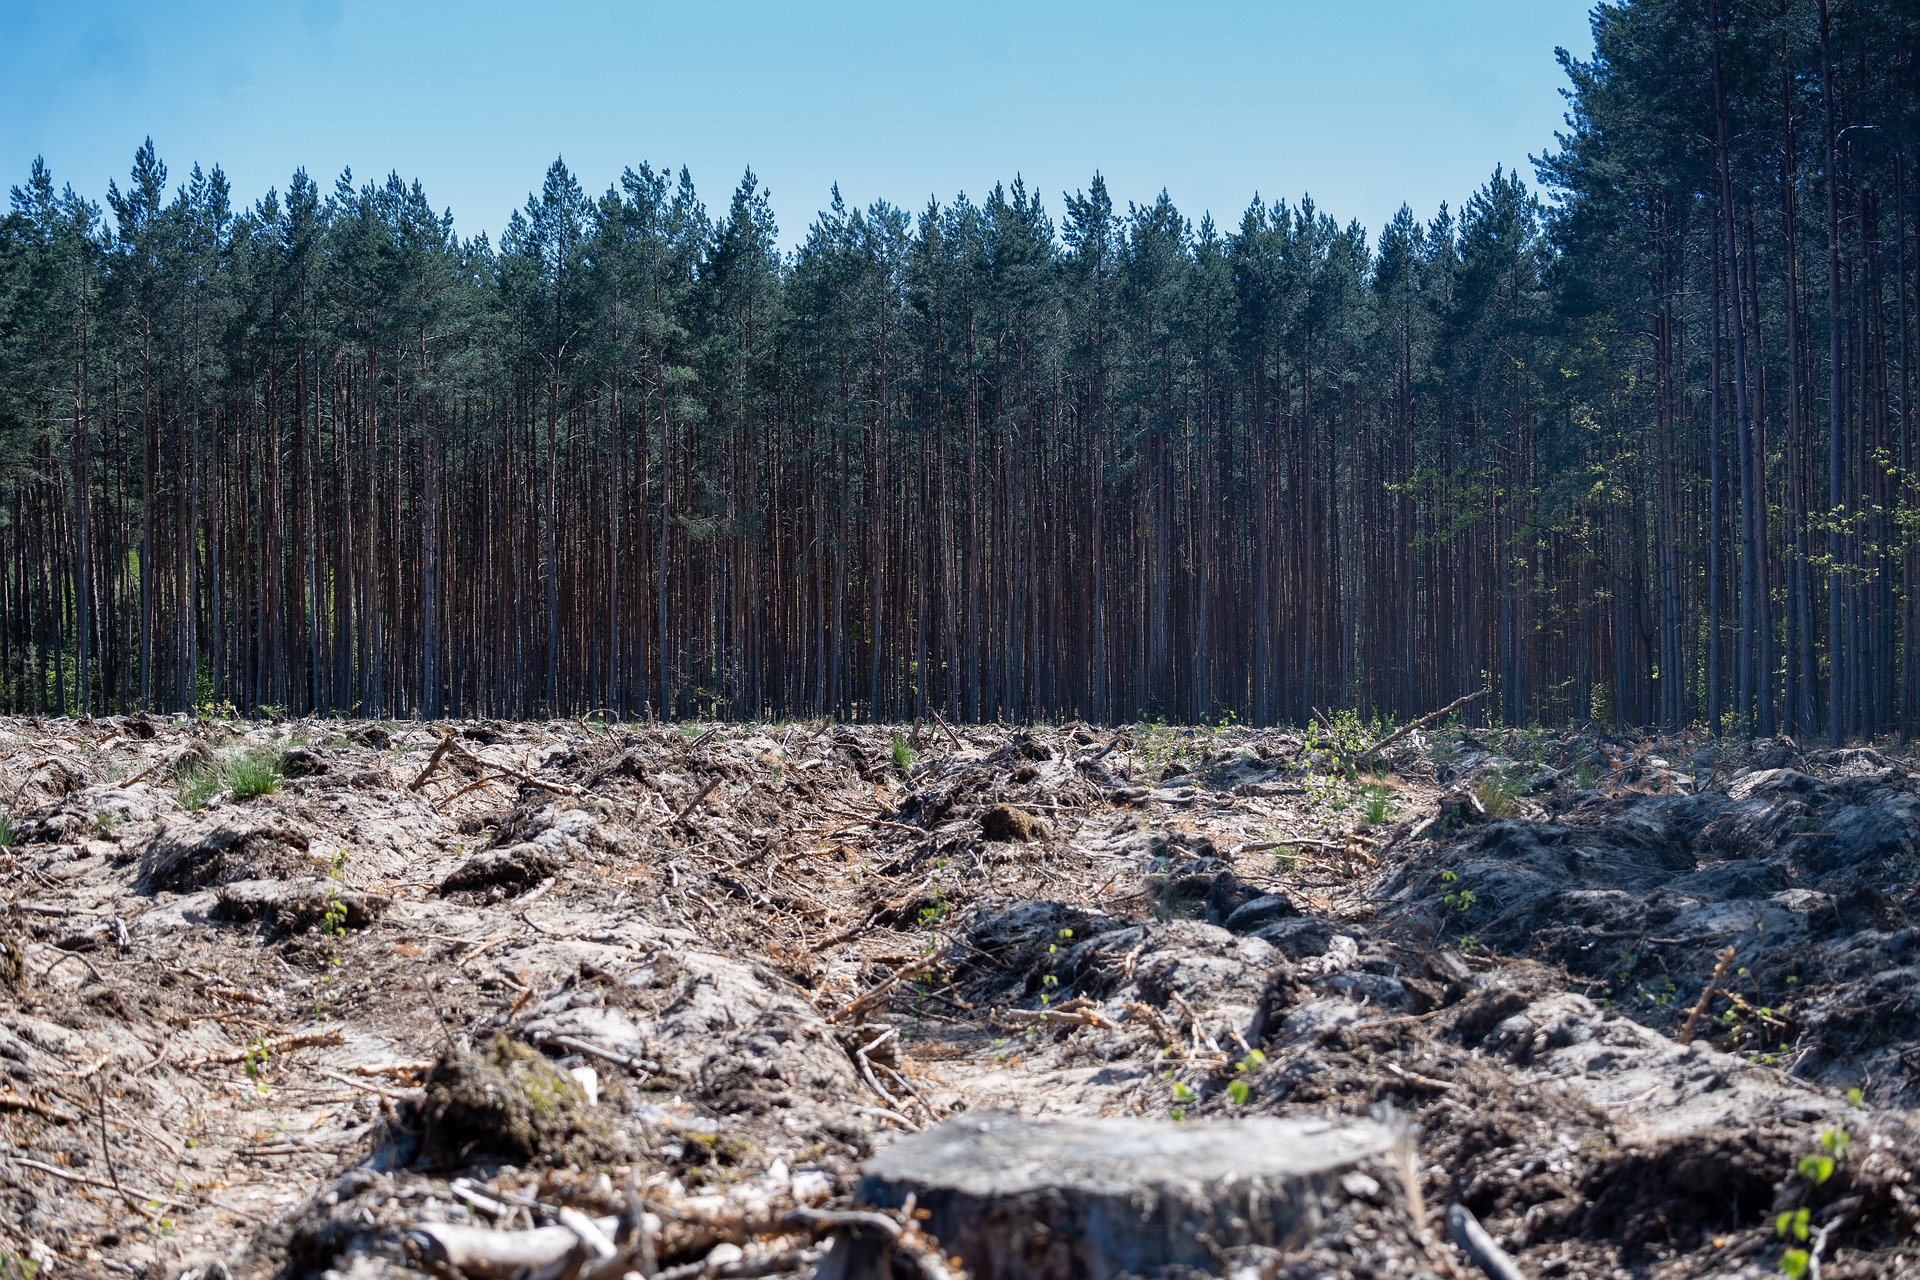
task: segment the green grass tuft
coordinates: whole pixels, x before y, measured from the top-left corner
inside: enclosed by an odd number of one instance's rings
[[[175,795],[182,807],[192,811],[202,810],[223,789],[236,802],[276,792],[284,774],[285,754],[282,750],[256,747],[210,765],[196,760],[184,760],[176,770]]]
[[[1391,788],[1380,784],[1373,784],[1363,789],[1363,805],[1365,822],[1371,826],[1376,826],[1386,821],[1391,813],[1393,805],[1393,793]]]
[[[1518,779],[1506,773],[1493,773],[1475,787],[1474,794],[1480,801],[1487,815],[1494,818],[1504,818],[1514,812],[1522,788]]]
[[[216,770],[198,761],[187,760],[181,762],[175,769],[175,796],[181,806],[190,811],[200,811],[220,789],[220,779]]]
[[[242,753],[226,763],[223,770],[228,789],[233,799],[244,800],[276,792],[284,770],[284,756],[277,750],[256,748]]]

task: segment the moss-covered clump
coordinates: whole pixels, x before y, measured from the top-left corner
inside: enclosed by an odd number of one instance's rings
[[[23,992],[30,983],[30,973],[27,954],[23,940],[8,929],[8,921],[0,919],[0,988]]]
[[[533,1048],[497,1035],[490,1043],[471,1053],[442,1055],[428,1078],[423,1108],[422,1160],[433,1167],[457,1167],[488,1157],[530,1164],[558,1165],[616,1157],[618,1135],[591,1107],[577,1082]]]

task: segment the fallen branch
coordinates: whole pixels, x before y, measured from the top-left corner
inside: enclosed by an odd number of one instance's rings
[[[938,711],[931,706],[927,709],[949,738],[957,750],[964,749],[963,745],[955,732]]]
[[[1182,1044],[1171,1028],[1153,1007],[1141,1001],[1126,1001],[1123,1006],[1129,1017],[1145,1025],[1160,1043],[1163,1049],[1177,1053],[1183,1050]]]
[[[532,1037],[537,1043],[549,1044],[568,1051],[596,1058],[644,1074],[658,1074],[662,1069],[661,1064],[632,1056],[571,1036],[536,1032]]]
[[[565,796],[580,797],[591,793],[572,785],[551,782],[538,778],[527,772],[508,765],[487,761],[455,741],[450,735],[442,740],[450,750],[481,770],[491,769],[496,770],[500,776],[514,779],[522,784]]]
[[[1104,1015],[1089,1002],[1074,1001],[1059,1007],[1038,1010],[1006,1009],[1001,1015],[1015,1020],[1041,1024],[1089,1026],[1105,1030],[1118,1030],[1120,1025]]]
[[[243,1048],[221,1051],[210,1056],[180,1064],[184,1067],[197,1067],[211,1065],[231,1065],[245,1061],[249,1057],[271,1056],[302,1048],[321,1046],[337,1046],[345,1043],[344,1033],[336,1029],[320,1032],[294,1033],[264,1040]]]
[[[62,1180],[106,1191],[118,1191],[112,1183],[78,1174],[55,1166],[20,1156],[15,1155],[4,1157],[16,1164],[42,1172]],[[143,1201],[150,1201],[189,1211],[197,1208],[194,1204],[157,1192],[143,1190],[136,1188],[134,1193]]]
[[[162,758],[139,773],[122,781],[117,785],[122,789],[130,787],[145,780],[151,775],[164,768],[173,766],[188,753],[184,752],[177,755],[169,756],[163,754]]]
[[[44,1104],[10,1092],[0,1095],[0,1111],[7,1111],[31,1113],[56,1123],[65,1124],[75,1123],[80,1117],[74,1115],[68,1115],[54,1110]]]
[[[1389,1062],[1384,1064],[1386,1070],[1417,1091],[1428,1093],[1441,1093],[1453,1091],[1457,1086],[1454,1082],[1440,1080],[1420,1073],[1406,1070],[1396,1064]]]
[[[508,775],[503,773],[484,777],[460,789],[435,804],[436,811],[444,813],[454,801],[478,789],[496,784]]]
[[[450,731],[444,734],[424,767],[408,786],[409,791],[418,792],[436,772],[445,756],[453,745],[453,736]]]
[[[449,1268],[475,1280],[501,1280],[525,1273],[540,1271],[564,1260],[576,1248],[579,1238],[569,1227],[559,1225],[516,1231],[500,1231],[478,1226],[446,1223],[419,1223],[409,1230],[406,1239],[409,1252],[423,1262]]]
[[[1426,714],[1387,736],[1368,748],[1355,758],[1355,763],[1360,764],[1412,733],[1441,721],[1460,709],[1490,695],[1490,686],[1461,697],[1436,711]]]
[[[357,1079],[320,1067],[318,1074],[347,1085],[397,1101],[418,1101],[425,1096],[424,1090],[419,1088],[403,1089],[391,1089],[364,1079]]]
[[[943,950],[939,954],[903,967],[881,983],[834,1012],[827,1015],[828,1023],[837,1023],[863,1014],[889,992],[902,983],[925,974],[944,962],[947,953]]]

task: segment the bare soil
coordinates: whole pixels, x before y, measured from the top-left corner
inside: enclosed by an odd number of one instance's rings
[[[1339,735],[1234,729],[535,724],[207,723],[134,717],[97,722],[0,720],[0,871],[0,1275],[480,1275],[451,1256],[480,1227],[530,1240],[566,1221],[601,1221],[618,1257],[575,1246],[551,1275],[647,1273],[696,1280],[809,1274],[846,1218],[862,1162],[895,1138],[967,1109],[1070,1116],[1364,1116],[1404,1128],[1401,1155],[1344,1186],[1314,1241],[1289,1253],[1221,1256],[1218,1272],[1249,1276],[1463,1276],[1474,1267],[1446,1238],[1446,1208],[1464,1204],[1531,1276],[1773,1275],[1788,1247],[1817,1251],[1821,1276],[1884,1276],[1920,1267],[1913,1125],[1920,1096],[1920,807],[1911,758],[1896,751],[1512,732],[1410,734],[1363,775]],[[906,1218],[898,1255],[929,1278],[952,1271]],[[273,790],[239,799],[263,760],[282,774]]]

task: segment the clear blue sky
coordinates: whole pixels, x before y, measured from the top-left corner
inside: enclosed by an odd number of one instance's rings
[[[407,0],[147,0],[0,0],[0,186],[22,182],[35,155],[45,155],[56,180],[98,197],[149,133],[178,181],[195,161],[224,166],[239,201],[250,202],[303,165],[325,188],[345,165],[362,181],[394,171],[422,180],[435,207],[452,207],[460,231],[496,233],[559,154],[595,194],[632,162],[689,166],[710,209],[719,210],[748,164],[771,189],[784,241],[795,244],[837,180],[850,203],[885,198],[912,209],[1022,173],[1057,218],[1061,196],[1101,170],[1121,207],[1167,189],[1184,212],[1232,225],[1256,191],[1268,199],[1310,193],[1326,211],[1376,230],[1404,200],[1425,218],[1444,200],[1457,204],[1501,162],[1533,177],[1526,157],[1548,147],[1563,110],[1554,46],[1588,52],[1587,0],[1262,0],[1176,4],[970,0],[941,4],[661,0],[438,4]]]

